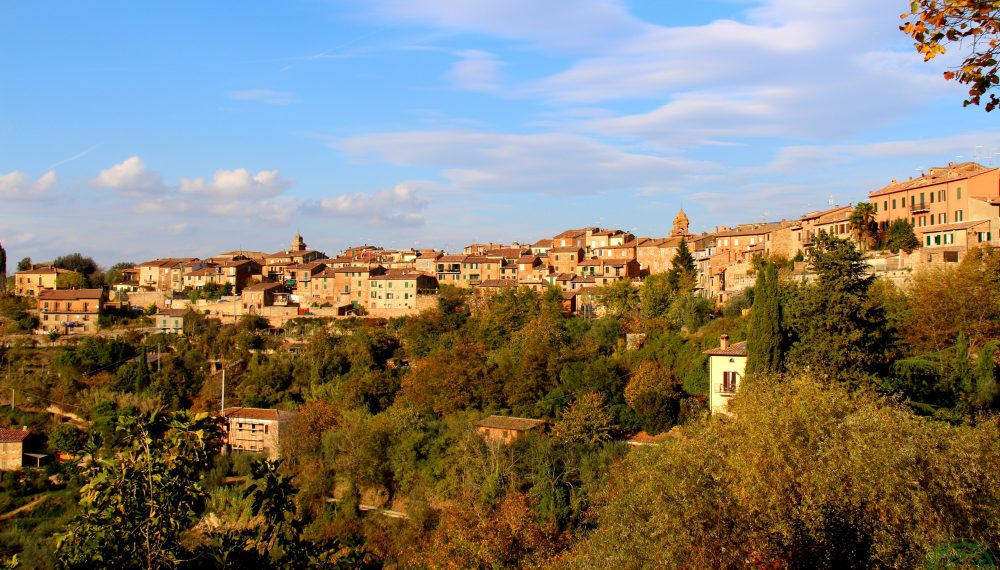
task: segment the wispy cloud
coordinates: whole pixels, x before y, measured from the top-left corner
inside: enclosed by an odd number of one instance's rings
[[[368,193],[349,193],[322,199],[318,204],[318,210],[323,213],[337,217],[353,218],[379,224],[416,225],[423,224],[425,220],[422,211],[428,203],[412,185],[400,184],[392,188]],[[307,209],[314,209],[316,204],[311,204]]]
[[[273,105],[289,105],[299,101],[293,93],[285,91],[278,91],[267,89],[250,89],[244,90],[230,91],[226,93],[227,97],[234,100],[251,101]]]
[[[98,145],[95,145],[70,157],[66,158],[54,163],[48,167],[48,170],[51,170],[58,166],[66,164],[77,160],[82,158],[86,156],[98,148]]]

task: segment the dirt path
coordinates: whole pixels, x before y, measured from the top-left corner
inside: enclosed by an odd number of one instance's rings
[[[24,505],[4,514],[0,515],[0,521],[4,521],[15,517],[24,512],[30,511],[48,499],[48,495],[44,495]]]

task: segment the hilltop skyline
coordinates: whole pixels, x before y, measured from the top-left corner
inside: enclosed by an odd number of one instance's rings
[[[171,4],[134,6],[126,3],[5,4],[0,13],[0,166],[0,237],[12,265],[25,255],[40,261],[77,250],[105,264],[187,254],[202,257],[238,248],[271,251],[299,231],[317,248],[333,252],[356,243],[455,250],[475,241],[535,240],[568,228],[595,225],[647,236],[665,236],[679,207],[688,212],[695,233],[723,225],[796,217],[808,211],[864,200],[870,190],[950,161],[1000,162],[1000,136],[980,108],[961,108],[962,90],[939,76],[952,59],[925,64],[898,27],[905,3],[874,6],[851,0],[832,6],[805,6],[791,0],[705,2],[673,10],[659,2],[557,1],[541,6],[520,0],[476,2],[378,0],[359,7],[340,2]]]

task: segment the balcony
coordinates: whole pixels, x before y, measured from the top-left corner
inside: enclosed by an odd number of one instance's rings
[[[724,383],[719,385],[718,393],[723,394],[736,394],[736,386],[737,385],[733,384]]]
[[[910,207],[910,214],[928,213],[930,209],[929,204],[924,203],[920,203]]]

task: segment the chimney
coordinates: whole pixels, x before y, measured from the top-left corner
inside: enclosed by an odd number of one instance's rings
[[[729,346],[729,336],[726,334],[722,334],[720,337],[720,349],[726,350]]]

